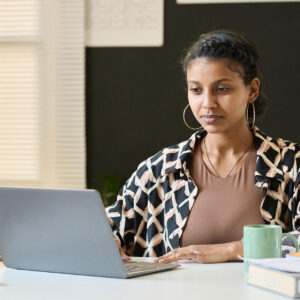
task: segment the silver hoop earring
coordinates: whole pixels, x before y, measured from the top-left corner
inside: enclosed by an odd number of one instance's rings
[[[254,103],[250,103],[252,104],[253,117],[252,115],[252,121],[250,124],[249,118],[250,120],[249,115],[249,105],[250,105],[248,102],[246,113],[246,117],[247,125],[250,131],[251,130],[254,128],[255,122],[255,107]]]
[[[188,103],[187,105],[184,109],[183,114],[183,120],[185,124],[189,129],[194,130],[199,130],[204,127],[201,126],[198,128],[191,127],[186,121],[185,118],[185,114],[187,109],[190,105]]]

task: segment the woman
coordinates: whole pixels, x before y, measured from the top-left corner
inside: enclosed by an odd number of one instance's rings
[[[158,261],[166,263],[181,259],[191,259],[204,263],[221,262],[238,260],[237,256],[243,254],[243,246],[241,240],[244,225],[264,223],[281,225],[284,231],[296,231],[300,226],[299,205],[300,191],[300,146],[287,140],[269,138],[255,126],[255,118],[263,113],[266,103],[262,88],[262,73],[258,55],[254,45],[243,35],[232,31],[221,30],[202,34],[187,52],[183,62],[183,68],[186,75],[188,90],[188,104],[184,111],[184,120],[187,126],[191,128],[185,121],[185,112],[190,107],[199,126],[189,140],[163,150],[141,163],[120,191],[116,203],[107,208],[107,213],[122,254],[138,256],[151,256],[158,257]]]

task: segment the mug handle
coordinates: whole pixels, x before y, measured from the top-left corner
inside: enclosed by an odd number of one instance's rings
[[[288,237],[293,240],[294,244],[295,244],[296,252],[299,252],[299,244],[297,240],[292,234],[286,233],[282,233],[282,238],[287,237]]]

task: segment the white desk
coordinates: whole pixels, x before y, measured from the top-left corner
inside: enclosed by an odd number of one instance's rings
[[[30,300],[65,299],[79,300],[108,299],[133,299],[149,299],[153,300],[164,299],[178,299],[183,300],[202,299],[206,300],[223,299],[235,300],[248,299],[258,300],[262,299],[266,300],[270,299],[275,300],[288,298],[247,285],[242,263],[227,263],[223,264],[184,264],[180,269],[129,279],[116,279],[71,275],[45,273],[41,272],[21,271],[17,270],[0,268],[0,300],[21,300],[26,299]]]

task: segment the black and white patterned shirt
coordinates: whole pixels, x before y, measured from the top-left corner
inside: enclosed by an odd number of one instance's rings
[[[197,188],[190,174],[189,169],[195,145],[206,133],[203,129],[192,135],[188,140],[181,143],[164,149],[141,163],[119,192],[116,203],[106,209],[109,220],[116,238],[120,239],[122,245],[129,255],[140,256],[160,256],[180,246],[179,241],[197,194]],[[300,227],[300,145],[283,139],[275,139],[267,136],[256,127],[253,131],[257,153],[256,171],[253,175],[253,184],[263,190],[265,194],[261,204],[261,214],[266,224],[276,224],[281,226],[284,232],[295,231],[294,233],[298,238]],[[294,250],[293,243],[287,237],[283,243],[283,254]]]

